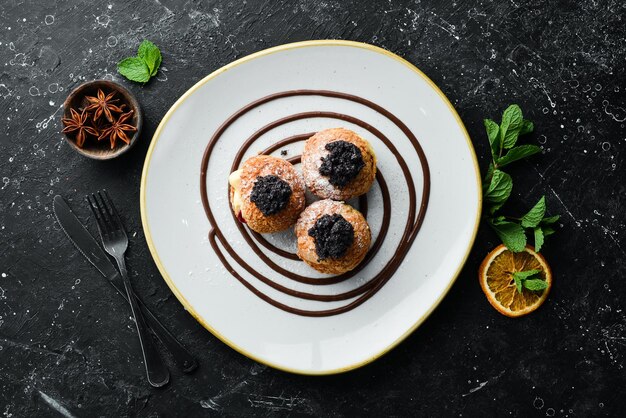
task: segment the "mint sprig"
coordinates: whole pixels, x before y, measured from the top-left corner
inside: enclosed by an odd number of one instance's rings
[[[490,145],[492,159],[483,182],[483,197],[485,204],[486,217],[487,223],[491,226],[507,248],[513,252],[522,252],[527,242],[527,234],[532,234],[537,252],[542,248],[546,237],[554,233],[553,227],[560,215],[546,217],[546,204],[544,195],[522,218],[501,215],[497,213],[505,204],[512,193],[513,183],[511,176],[500,169],[514,162],[541,152],[541,148],[532,144],[516,145],[520,135],[528,134],[534,130],[534,125],[531,121],[523,119],[523,113],[518,105],[512,104],[504,111],[499,125],[493,120],[485,119],[484,123]],[[529,286],[540,286],[534,283]]]
[[[155,76],[157,73],[162,61],[161,53],[158,47],[153,43],[145,39],[140,45],[137,52],[137,56],[125,58],[118,63],[118,72],[128,79],[136,82],[145,83],[149,81],[151,77]]]
[[[547,282],[539,276],[540,270],[533,269],[526,271],[518,272],[514,272],[512,275],[516,288],[519,293],[522,293],[523,287],[531,291],[538,291],[546,289],[548,286]]]

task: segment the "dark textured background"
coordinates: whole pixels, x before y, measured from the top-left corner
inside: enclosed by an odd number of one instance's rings
[[[58,403],[77,416],[130,416],[249,415],[396,416],[592,416],[624,414],[626,390],[625,233],[625,172],[626,8],[621,0],[462,2],[412,1],[313,1],[309,2],[259,1],[31,1],[2,1],[0,22],[0,413],[4,417],[57,416],[51,405]],[[483,168],[488,154],[482,118],[498,118],[507,104],[518,102],[537,128],[528,141],[541,143],[546,152],[509,170],[515,179],[514,200],[520,212],[545,192],[550,212],[563,215],[559,232],[548,240],[544,253],[553,267],[556,283],[544,307],[524,319],[510,320],[490,308],[475,278],[480,259],[498,243],[493,233],[483,226],[464,270],[440,308],[410,337],[390,353],[369,366],[344,375],[317,378],[291,375],[254,363],[224,345],[193,320],[170,293],[150,257],[139,221],[139,180],[145,154],[156,125],[176,99],[203,76],[239,57],[279,44],[317,38],[341,38],[373,43],[405,57],[432,78],[455,105],[472,137]],[[201,360],[199,371],[189,377],[174,371],[172,382],[165,390],[154,390],[146,383],[136,335],[127,307],[66,239],[51,216],[51,196],[62,193],[84,222],[90,221],[81,196],[104,186],[110,190],[123,211],[132,239],[128,260],[136,289]],[[59,134],[61,105],[70,90],[83,81],[99,78],[119,80],[138,96],[147,122],[139,146],[117,160],[98,164],[73,152]],[[133,52],[144,37],[154,41],[163,50],[163,65],[156,79],[143,87],[119,78],[114,63]]]

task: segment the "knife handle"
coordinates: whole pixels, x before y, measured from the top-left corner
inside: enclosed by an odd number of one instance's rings
[[[192,355],[170,332],[154,315],[137,295],[133,294],[144,314],[144,316],[148,325],[161,342],[170,353],[174,361],[181,370],[185,373],[190,373],[198,367],[198,363]]]

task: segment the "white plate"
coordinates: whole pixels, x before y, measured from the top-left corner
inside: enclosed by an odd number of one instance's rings
[[[162,276],[181,303],[207,329],[237,351],[264,364],[287,371],[306,374],[326,374],[342,372],[367,364],[394,347],[420,325],[447,293],[465,262],[477,231],[481,206],[480,178],[476,158],[467,133],[457,113],[439,89],[413,65],[388,51],[366,44],[344,41],[311,41],[280,46],[250,55],[219,69],[196,84],[175,103],[163,119],[154,136],[144,166],[141,187],[142,221],[149,247]],[[430,192],[424,220],[402,264],[383,287],[363,304],[338,316],[308,317],[289,313],[268,304],[239,282],[226,268],[207,239],[211,227],[201,203],[200,177],[203,152],[220,125],[239,109],[263,96],[296,89],[330,90],[360,96],[390,111],[418,138],[430,171]],[[378,253],[357,276],[337,284],[322,286],[298,283],[270,268],[249,248],[230,213],[227,197],[227,179],[235,153],[246,139],[268,123],[298,112],[322,111],[348,114],[368,123],[390,138],[409,168],[415,183],[414,191],[418,202],[427,194],[424,181],[426,166],[403,132],[389,118],[367,106],[349,100],[315,95],[276,98],[247,112],[222,134],[208,158],[206,195],[218,225],[236,254],[275,282],[291,289],[319,294],[338,294],[362,285],[375,276],[396,251],[409,216],[408,189],[397,159],[371,132],[352,123],[328,117],[305,118],[286,123],[261,135],[246,153],[247,157],[288,136],[340,126],[355,130],[371,142],[377,154],[379,168],[390,187],[392,213],[388,232]],[[283,304],[306,310],[324,310],[352,302],[317,302],[286,295],[256,280],[226,253],[225,258],[234,270],[258,290]],[[370,223],[375,240],[382,225],[381,190],[377,183],[368,195]],[[321,277],[303,263],[265,252],[281,268],[311,277]],[[294,250],[293,232],[266,237],[270,242],[286,250]],[[287,147],[289,157],[300,153],[301,142]]]

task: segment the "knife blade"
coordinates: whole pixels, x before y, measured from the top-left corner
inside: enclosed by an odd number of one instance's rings
[[[77,249],[109,282],[123,298],[127,300],[126,294],[119,273],[95,239],[78,219],[61,196],[57,194],[53,199],[53,212],[62,230]],[[155,334],[172,355],[175,362],[185,373],[189,373],[197,368],[197,362],[186,349],[164,326],[145,305],[138,296],[134,294],[144,314],[149,327]]]
[[[78,250],[98,271],[110,281],[121,281],[119,274],[107,256],[99,245],[71,210],[65,201],[60,195],[56,195],[53,200],[53,211],[56,218],[63,231]]]

